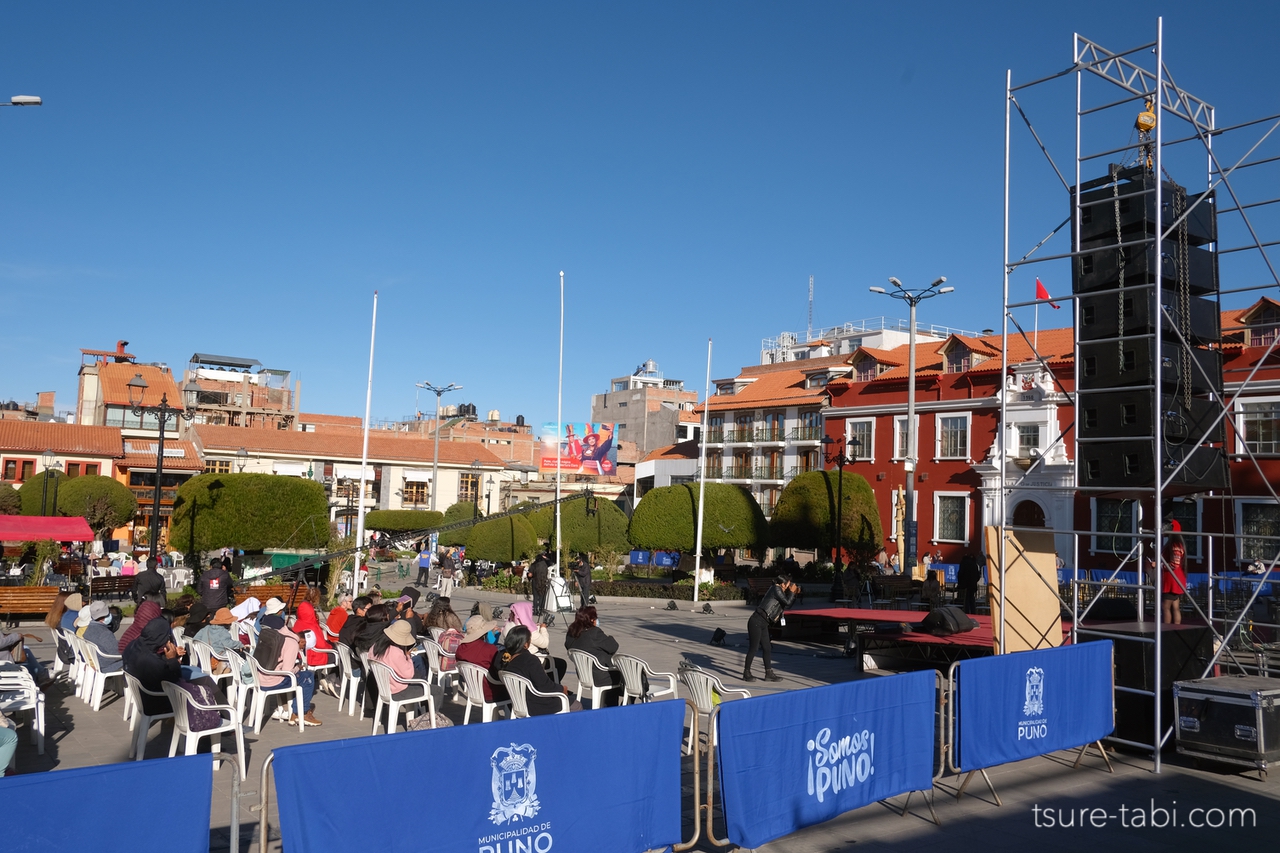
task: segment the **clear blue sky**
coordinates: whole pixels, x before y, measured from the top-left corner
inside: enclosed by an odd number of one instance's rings
[[[805,327],[807,276],[816,276],[815,326],[900,312],[898,304],[866,292],[891,274],[916,284],[944,273],[957,292],[922,309],[921,320],[977,329],[999,326],[1004,71],[1023,82],[1067,67],[1073,30],[1120,50],[1153,39],[1156,14],[1164,14],[1170,64],[1180,84],[1218,106],[1219,125],[1280,112],[1275,4],[1132,3],[978,4],[935,3],[337,4],[283,3],[10,4],[0,48],[0,92],[43,95],[41,109],[0,109],[0,304],[2,312],[0,399],[34,400],[37,391],[57,390],[60,409],[73,406],[80,347],[109,348],[121,337],[140,358],[181,368],[195,351],[252,357],[302,378],[304,410],[353,414],[363,412],[372,292],[381,291],[373,417],[411,415],[417,380],[463,383],[467,389],[446,399],[540,422],[555,417],[557,274],[567,272],[565,419],[585,419],[592,395],[648,357],[701,391],[707,336],[717,342],[713,374],[724,377],[757,360],[760,338]],[[1021,135],[1016,162],[1028,170],[1014,245],[1027,248],[1066,214],[1066,195]],[[1074,82],[1070,79],[1027,106],[1069,168]],[[1064,271],[1045,270],[1051,292],[1070,290]]]

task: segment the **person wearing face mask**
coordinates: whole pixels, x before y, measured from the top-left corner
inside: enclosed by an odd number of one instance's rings
[[[456,660],[477,665],[488,671],[502,647],[498,644],[499,624],[478,614],[469,618],[466,623],[462,643],[457,647]],[[486,678],[484,686],[484,699],[489,702],[502,702],[508,699],[505,689],[501,684],[493,686]]]

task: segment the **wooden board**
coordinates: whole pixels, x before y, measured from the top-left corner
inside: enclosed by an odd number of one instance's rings
[[[988,596],[993,624],[993,652],[997,654],[1061,646],[1063,640],[1060,603],[1057,593],[1057,575],[1053,533],[1005,530],[1005,594],[1001,595],[999,561],[1001,553],[998,527],[984,527],[984,543],[987,556]],[[1000,621],[1002,608],[1004,612],[1005,650],[1000,647]]]

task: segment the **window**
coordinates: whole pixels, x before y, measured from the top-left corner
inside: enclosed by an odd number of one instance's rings
[[[723,476],[723,457],[717,452],[706,457],[706,477],[713,479],[721,479]]]
[[[87,476],[97,476],[99,472],[99,465],[96,463],[86,463],[84,466],[84,474]]]
[[[723,431],[724,420],[723,415],[710,415],[708,419],[708,432],[707,439],[708,443],[719,443],[723,441]]]
[[[464,472],[459,475],[459,481],[458,502],[468,502],[473,503],[478,500],[480,474],[469,472]]]
[[[616,403],[617,408],[618,407],[626,407],[628,406],[628,402],[623,401],[625,402],[620,402]]]
[[[206,461],[204,469],[204,473],[222,474],[229,474],[231,471],[231,464],[230,460],[215,460],[211,459]]]
[[[798,456],[798,473],[804,473],[822,470],[823,465],[820,451],[816,449],[801,451]]]
[[[858,459],[874,461],[873,434],[873,420],[856,420],[848,419],[846,423],[845,433],[847,446],[846,455],[851,459]]]
[[[34,460],[23,460],[21,463],[21,478],[24,482],[30,479],[34,476],[34,468],[35,464]]]
[[[1018,445],[1018,455],[1021,459],[1030,457],[1033,449],[1039,451],[1040,445],[1040,424],[1018,424],[1017,428],[1019,440]]]
[[[938,541],[957,542],[968,542],[968,496],[964,494],[935,493],[935,524],[934,539]]]
[[[1280,330],[1280,309],[1268,305],[1261,308],[1250,321],[1247,331],[1248,342],[1249,346],[1259,346],[1268,347],[1274,343]]]
[[[80,476],[81,470],[81,463],[76,463],[68,462],[65,467],[65,474],[67,478],[72,478]]]
[[[1243,404],[1244,435],[1249,450],[1256,454],[1280,454],[1280,401],[1268,401],[1266,402],[1247,402]]]
[[[757,440],[770,441],[780,441],[784,439],[784,413],[776,411],[771,411],[764,414],[762,422],[762,427],[757,436]]]
[[[972,357],[971,352],[967,347],[962,344],[956,343],[948,350],[946,357],[946,373],[961,373],[969,370],[972,364]]]
[[[621,380],[613,382],[613,389],[616,393],[618,391],[623,391],[627,390],[628,385],[626,380]]]
[[[824,373],[820,373],[809,376],[806,383],[806,387],[811,388],[822,388],[828,383],[828,375]]]
[[[409,482],[404,485],[403,492],[403,503],[412,504],[427,503],[429,498],[428,482],[423,481]]]
[[[822,429],[822,418],[819,410],[806,410],[798,412],[799,424],[794,437],[799,440],[821,440],[823,434]]]
[[[907,419],[904,417],[895,417],[896,438],[895,447],[895,459],[904,459],[915,455],[908,450],[908,437]]]
[[[1280,550],[1280,540],[1266,537],[1280,537],[1280,506],[1272,503],[1252,503],[1240,502],[1239,506],[1238,519],[1242,560],[1248,562],[1260,559],[1269,564]]]
[[[717,395],[722,396],[733,396],[736,387],[731,383],[720,385],[717,386]]]
[[[763,487],[760,492],[759,501],[761,508],[765,515],[771,515],[777,505],[781,492],[779,487],[774,486],[772,487]]]
[[[14,481],[17,479],[18,465],[18,460],[6,459],[3,463],[3,479],[9,481]]]
[[[1166,523],[1170,520],[1176,520],[1180,525],[1186,548],[1186,557],[1197,559],[1201,557],[1200,543],[1200,537],[1193,535],[1199,531],[1199,502],[1194,500],[1174,501],[1165,506],[1164,511]]]
[[[954,458],[963,459],[968,457],[968,418],[965,414],[956,416],[938,416],[938,457],[943,458]]]
[[[1094,500],[1094,529],[1099,532],[1094,538],[1093,551],[1108,553],[1123,557],[1134,547],[1134,538],[1130,536],[1123,536],[1115,534],[1132,533],[1134,529],[1134,502],[1130,500],[1098,498]]]
[[[624,423],[618,423],[614,426],[616,430],[620,431],[625,429],[627,425]]]
[[[874,380],[878,374],[878,365],[875,359],[870,357],[864,357],[857,362],[855,369],[855,378],[857,382],[866,382]]]

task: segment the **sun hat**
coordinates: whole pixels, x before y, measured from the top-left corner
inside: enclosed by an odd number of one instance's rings
[[[403,620],[398,620],[391,623],[383,629],[383,633],[391,639],[396,645],[405,646],[411,646],[416,644],[416,640],[411,627],[407,621]]]
[[[91,621],[96,621],[103,618],[108,617],[110,613],[108,605],[104,601],[96,600],[89,605],[89,613]]]
[[[71,594],[65,599],[64,603],[67,609],[77,611],[84,606],[83,598],[79,591]]]
[[[272,615],[277,614],[284,610],[286,606],[283,601],[275,597],[273,597],[268,599],[265,605],[265,610],[268,615]]]
[[[92,621],[90,605],[79,608],[77,617],[74,624],[78,628],[84,628]]]
[[[212,619],[210,624],[217,625],[230,625],[237,621],[235,617],[228,608],[223,607],[218,609]]]
[[[486,619],[480,615],[476,615],[470,617],[465,624],[463,642],[472,642],[482,637],[491,631],[495,630],[498,626],[496,622]]]

